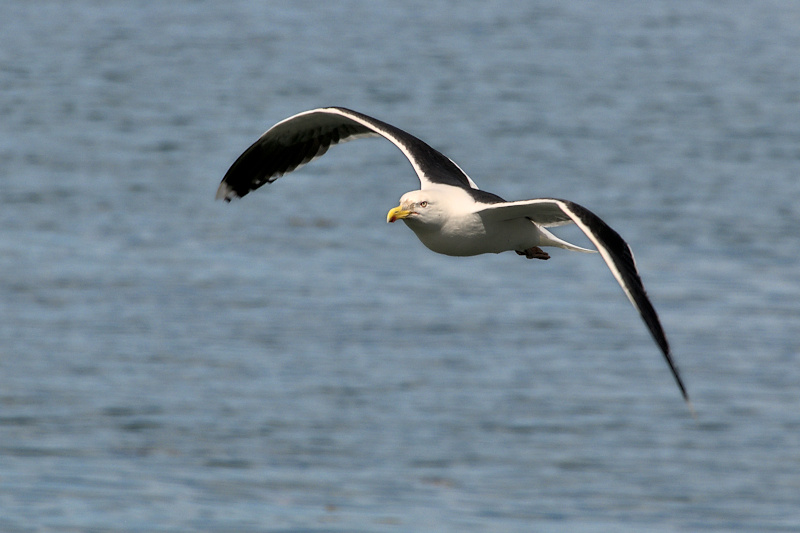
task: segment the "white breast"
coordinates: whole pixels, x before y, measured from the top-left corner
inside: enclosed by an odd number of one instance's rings
[[[467,213],[457,217],[452,215],[443,226],[439,228],[416,224],[411,220],[406,221],[409,228],[413,230],[422,243],[432,251],[451,256],[470,256],[488,253],[498,253],[514,250],[524,250],[538,245],[541,234],[537,226],[527,219],[515,219],[508,221],[495,221],[487,224],[475,213]]]

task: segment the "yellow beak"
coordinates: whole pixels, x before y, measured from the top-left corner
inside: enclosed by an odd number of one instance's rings
[[[399,219],[404,219],[413,213],[412,211],[403,209],[402,206],[397,206],[389,211],[387,215],[387,223],[392,223]]]

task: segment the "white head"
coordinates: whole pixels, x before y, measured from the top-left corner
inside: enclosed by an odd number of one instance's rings
[[[426,226],[432,229],[442,227],[448,218],[450,199],[444,192],[434,189],[428,189],[408,192],[401,197],[399,205],[388,212],[387,217],[387,222],[394,222],[399,219],[404,220],[409,227],[421,229]]]

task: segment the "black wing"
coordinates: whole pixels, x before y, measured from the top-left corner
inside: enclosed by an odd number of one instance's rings
[[[601,219],[589,210],[571,201],[549,198],[541,198],[514,202],[496,203],[487,206],[480,211],[481,216],[496,220],[507,220],[511,218],[525,217],[542,226],[560,225],[569,220],[575,223],[594,244],[631,303],[639,313],[662,352],[665,359],[684,398],[691,408],[688,394],[672,357],[670,347],[658,316],[648,297],[636,266],[632,250],[624,239]]]
[[[382,136],[399,148],[414,168],[423,189],[438,183],[469,189],[477,189],[476,185],[454,162],[416,137],[394,126],[357,112],[345,108],[331,107],[305,111],[281,121],[267,131],[236,160],[225,175],[217,192],[217,198],[229,201],[234,198],[241,197],[267,183],[271,183],[280,177],[321,156],[333,145],[363,137]]]

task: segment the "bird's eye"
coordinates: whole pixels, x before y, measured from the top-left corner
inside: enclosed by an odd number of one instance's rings
[[[428,206],[428,202],[427,201],[423,201],[419,203],[420,207],[424,208]]]

